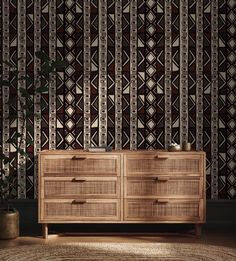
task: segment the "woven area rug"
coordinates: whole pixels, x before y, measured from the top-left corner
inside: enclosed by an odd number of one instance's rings
[[[153,260],[160,261],[158,260],[179,261],[199,261],[203,260],[210,261],[236,261],[236,249],[223,247],[199,244],[173,243],[66,243],[58,245],[51,244],[39,245],[34,245],[22,246],[0,250],[0,261],[28,261],[35,260],[39,261],[58,260],[120,260]]]

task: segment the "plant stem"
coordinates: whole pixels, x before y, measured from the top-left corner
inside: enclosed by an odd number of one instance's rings
[[[20,109],[22,116],[22,123],[20,131],[20,135],[21,134],[19,143],[18,147],[20,150],[24,139],[24,132],[26,124],[26,115],[24,111],[24,103],[21,98],[22,97],[18,96],[19,102],[21,109]]]

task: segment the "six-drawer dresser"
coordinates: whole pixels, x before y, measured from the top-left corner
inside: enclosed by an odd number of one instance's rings
[[[201,223],[205,223],[205,153],[192,151],[184,152],[172,152],[152,150],[137,151],[87,152],[80,150],[48,150],[39,153],[39,223],[43,223],[43,235],[46,239],[48,235],[48,224],[53,223],[149,223],[194,223],[196,234],[200,236],[201,228]]]

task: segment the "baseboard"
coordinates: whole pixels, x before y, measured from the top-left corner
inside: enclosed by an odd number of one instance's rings
[[[206,205],[206,220],[208,224],[220,223],[224,224],[225,223],[231,224],[235,223],[236,225],[236,200],[207,200]]]
[[[61,230],[72,232],[76,231],[87,232],[107,232],[111,230],[115,232],[119,231],[128,232],[143,232],[148,231],[154,232],[153,229],[160,231],[187,228],[188,228],[192,225],[179,225],[177,226],[173,224],[163,225],[157,225],[149,224],[145,225],[131,224],[86,224],[66,225],[62,224],[60,225],[51,225],[51,229],[56,231]],[[228,226],[232,227],[236,227],[236,200],[207,200],[206,207],[206,223],[203,228],[221,227]],[[29,235],[40,234],[41,232],[41,226],[38,222],[38,207],[37,200],[15,200],[10,203],[20,212],[20,227],[21,233]]]

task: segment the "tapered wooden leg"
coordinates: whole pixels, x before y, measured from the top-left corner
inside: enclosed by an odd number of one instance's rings
[[[48,237],[48,224],[42,224],[42,234],[44,239],[47,239]]]
[[[195,233],[196,237],[200,237],[201,235],[201,231],[202,229],[201,224],[195,224]]]

